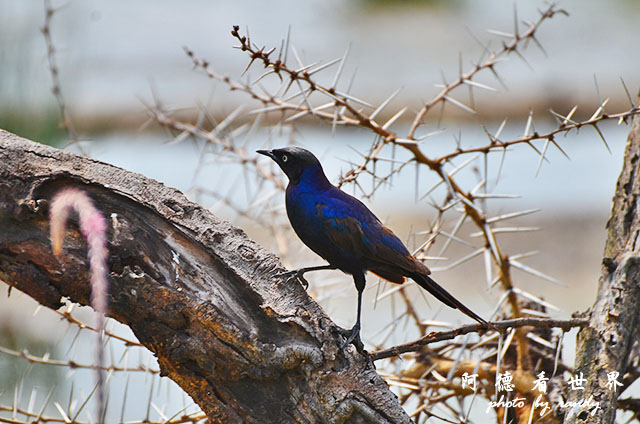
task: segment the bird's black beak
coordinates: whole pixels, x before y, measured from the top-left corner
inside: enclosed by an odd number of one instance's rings
[[[271,159],[275,160],[275,156],[272,151],[268,150],[257,150],[256,152],[260,154],[264,155],[271,158]]]

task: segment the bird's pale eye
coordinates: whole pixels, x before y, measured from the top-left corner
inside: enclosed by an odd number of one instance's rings
[[[287,162],[288,160],[288,156],[286,155],[282,155],[281,159],[283,162]]]

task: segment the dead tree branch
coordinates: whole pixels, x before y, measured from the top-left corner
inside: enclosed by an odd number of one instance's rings
[[[342,339],[336,326],[298,284],[289,283],[274,276],[283,271],[277,257],[265,251],[238,229],[222,221],[175,190],[140,175],[87,158],[40,145],[0,130],[0,279],[26,293],[47,307],[59,309],[62,296],[82,304],[89,304],[90,294],[86,246],[76,224],[66,233],[64,255],[58,260],[53,254],[48,236],[47,203],[61,187],[76,186],[86,190],[109,221],[110,316],[130,326],[138,339],[158,357],[161,373],[173,379],[196,401],[212,422],[239,423],[293,422],[408,423],[410,419],[371,363],[352,349],[340,349]]]
[[[400,355],[404,353],[419,351],[425,346],[429,344],[452,339],[461,335],[482,331],[486,328],[483,324],[468,324],[448,331],[436,332],[432,332],[419,339],[412,342],[373,352],[370,357],[374,360],[378,360]],[[588,324],[588,320],[581,318],[576,318],[569,320],[556,320],[545,318],[533,318],[527,317],[507,320],[496,322],[492,322],[492,325],[499,330],[505,331],[511,329],[526,327],[549,328],[560,328],[567,331],[574,327],[584,327]]]
[[[576,408],[567,410],[566,423],[614,423],[616,414],[616,400],[621,391],[610,384],[610,376],[615,377],[618,372],[620,381],[624,377],[632,345],[637,338],[637,327],[640,320],[640,244],[637,239],[640,234],[640,119],[636,116],[629,136],[625,154],[623,169],[618,180],[611,213],[607,226],[608,230],[608,239],[605,247],[602,271],[597,298],[590,311],[590,324],[579,332],[576,356],[576,372],[583,373],[587,381],[584,391],[573,391],[573,397],[568,400],[577,401],[591,399],[599,403],[597,410]]]

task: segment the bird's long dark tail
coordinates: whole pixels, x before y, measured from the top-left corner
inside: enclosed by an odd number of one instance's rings
[[[427,275],[416,273],[410,276],[415,282],[430,293],[439,300],[448,306],[454,309],[458,309],[466,315],[480,323],[493,327],[491,324],[472,311]]]

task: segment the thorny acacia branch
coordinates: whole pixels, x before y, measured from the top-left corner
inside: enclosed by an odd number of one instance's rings
[[[481,324],[468,324],[452,330],[439,332],[432,332],[421,338],[412,342],[373,352],[371,355],[372,360],[378,360],[398,356],[404,353],[418,351],[428,344],[452,339],[461,335],[480,332],[487,328]],[[526,327],[549,328],[559,328],[566,331],[574,327],[583,327],[588,325],[588,320],[583,318],[576,318],[569,320],[559,320],[544,318],[518,318],[491,323],[498,329],[504,331],[511,329]]]
[[[630,110],[613,114],[605,113],[606,101],[601,104],[591,118],[583,121],[574,120],[575,107],[565,116],[552,112],[561,122],[557,128],[544,132],[535,131],[531,116],[522,137],[503,141],[501,134],[504,125],[493,135],[486,131],[490,142],[483,146],[458,149],[440,157],[430,158],[420,149],[421,139],[416,133],[434,106],[450,104],[473,113],[473,108],[452,97],[452,92],[461,87],[492,89],[474,80],[481,71],[490,70],[500,82],[496,68],[505,56],[512,54],[523,57],[520,51],[529,40],[537,43],[536,34],[542,22],[566,11],[550,5],[536,22],[528,23],[524,32],[520,32],[517,25],[510,39],[498,50],[492,51],[485,46],[486,59],[465,73],[460,70],[460,75],[453,82],[444,84],[441,91],[416,114],[406,136],[402,136],[390,128],[408,111],[404,107],[385,122],[376,119],[396,93],[376,108],[346,92],[338,91],[337,84],[347,57],[324,64],[303,65],[295,52],[298,67],[287,65],[288,40],[276,59],[271,59],[276,49],[261,48],[234,28],[232,33],[240,42],[239,49],[248,53],[250,58],[247,71],[256,60],[268,70],[255,80],[243,83],[215,73],[208,62],[198,57],[190,49],[185,49],[196,67],[204,70],[208,76],[228,84],[231,90],[243,91],[264,105],[259,114],[277,111],[283,113],[283,121],[292,123],[301,117],[310,116],[338,125],[359,126],[370,130],[377,136],[370,150],[354,168],[341,179],[340,184],[352,183],[365,192],[359,180],[361,175],[372,175],[374,182],[370,195],[411,163],[426,167],[437,175],[449,194],[443,205],[434,205],[440,214],[460,205],[464,212],[453,231],[448,234],[441,228],[441,222],[438,218],[428,232],[431,237],[416,251],[423,257],[437,236],[447,237],[448,242],[457,239],[456,233],[468,218],[479,228],[485,246],[471,257],[487,257],[498,270],[498,276],[494,279],[487,264],[487,279],[490,284],[500,282],[505,294],[502,299],[510,305],[513,319],[499,322],[499,329],[512,329],[505,340],[500,339],[497,348],[509,354],[511,341],[516,338],[517,359],[515,363],[519,371],[531,371],[535,365],[529,357],[555,359],[548,351],[542,352],[522,328],[526,326],[541,329],[552,327],[583,326],[584,322],[579,319],[565,321],[526,317],[530,313],[522,305],[522,298],[531,299],[513,286],[511,275],[512,265],[517,266],[516,256],[510,256],[503,252],[495,236],[500,230],[494,226],[509,216],[490,217],[483,203],[488,196],[486,174],[484,182],[472,190],[465,190],[455,179],[455,172],[468,164],[470,160],[451,171],[447,169],[458,157],[475,154],[486,158],[489,153],[505,151],[510,147],[521,144],[529,145],[540,157],[540,163],[544,160],[547,147],[552,144],[562,152],[554,136],[590,125],[605,141],[597,124],[613,119],[624,121],[640,111],[632,102]],[[149,109],[155,121],[177,133],[177,140],[189,136],[219,147],[220,151],[233,156],[246,167],[254,170],[264,180],[271,181],[279,191],[284,187],[281,180],[264,167],[243,147],[239,147],[225,129],[236,116],[235,112],[212,130],[205,130],[200,119],[195,125],[181,122],[157,105]],[[375,352],[374,359],[390,358],[406,352],[419,351],[427,344],[475,332],[473,325],[445,332],[425,334],[429,326],[420,320],[411,300],[402,286],[400,292],[408,313],[393,321],[396,326],[404,316],[415,321],[423,337],[417,341]],[[451,393],[443,395],[420,395],[420,399],[429,399],[414,414],[419,415],[430,402],[441,402],[458,393],[459,384],[450,382]],[[340,67],[332,85],[318,84],[314,75],[336,64]],[[277,94],[268,93],[258,82],[270,75],[276,75],[284,84]],[[401,147],[411,153],[412,158],[394,167],[395,147]],[[385,178],[377,175],[376,164],[386,160],[392,164],[392,170]],[[432,390],[446,387],[442,384],[415,380],[415,387]],[[440,366],[437,372],[457,372],[467,368],[457,367],[453,361],[448,368]],[[381,154],[389,145],[393,150],[392,159],[383,158]],[[316,92],[329,101],[316,106]],[[551,344],[551,338],[544,334],[538,341]],[[533,143],[539,140],[544,141],[544,149],[538,149]],[[554,366],[564,367],[556,355]],[[286,96],[293,86],[300,91]],[[393,376],[386,379],[392,385]],[[465,345],[451,344],[455,348]],[[497,355],[499,368],[501,355]],[[538,298],[534,303],[543,304]]]
[[[65,367],[72,369],[82,369],[101,370],[105,372],[129,372],[134,371],[145,372],[153,374],[158,374],[161,372],[155,369],[151,369],[142,365],[130,367],[121,367],[112,365],[106,366],[101,366],[97,364],[81,364],[72,360],[58,360],[50,358],[48,352],[42,356],[33,355],[26,350],[18,351],[10,349],[0,346],[0,353],[3,354],[24,359],[31,363]]]
[[[47,59],[49,67],[49,71],[52,81],[52,92],[56,100],[61,116],[61,124],[67,135],[69,140],[69,144],[78,144],[78,137],[75,129],[66,103],[64,99],[62,91],[58,65],[56,59],[56,49],[52,39],[51,31],[52,21],[56,11],[51,5],[50,0],[44,0],[45,16],[45,22],[42,31],[47,49]]]
[[[514,139],[503,139],[502,134],[506,120],[494,135],[485,129],[489,142],[483,146],[461,147],[458,140],[458,148],[440,157],[429,157],[421,149],[421,139],[415,135],[434,106],[450,104],[474,113],[472,109],[453,97],[452,93],[461,87],[492,89],[474,80],[487,69],[502,83],[496,69],[506,56],[513,54],[525,60],[521,51],[528,42],[538,43],[536,36],[542,22],[566,11],[550,5],[535,22],[527,22],[524,31],[520,31],[516,15],[514,32],[499,50],[492,51],[485,45],[484,59],[464,74],[461,68],[458,78],[442,87],[441,91],[416,114],[406,137],[391,128],[408,111],[404,107],[383,123],[377,118],[396,93],[376,107],[337,87],[347,57],[323,64],[304,65],[292,47],[297,66],[288,65],[289,39],[285,41],[276,58],[276,49],[261,47],[234,27],[232,34],[240,43],[237,48],[247,53],[250,60],[245,72],[257,61],[266,69],[258,78],[241,82],[216,73],[208,62],[189,49],[185,49],[195,66],[205,72],[207,76],[227,84],[231,90],[242,91],[263,105],[256,113],[281,112],[283,123],[291,123],[305,116],[332,122],[332,126],[343,125],[367,128],[377,136],[369,151],[338,183],[353,183],[367,198],[412,162],[416,165],[416,180],[418,168],[425,166],[437,175],[448,194],[443,205],[434,205],[440,214],[455,207],[462,208],[462,214],[453,231],[447,234],[441,227],[439,218],[427,232],[430,238],[414,252],[423,258],[437,235],[448,238],[440,257],[451,241],[458,241],[457,233],[466,221],[471,221],[478,229],[484,245],[471,255],[456,262],[460,263],[475,257],[484,257],[488,284],[492,286],[499,282],[504,293],[497,308],[506,303],[510,309],[508,317],[525,322],[555,323],[562,327],[569,325],[584,326],[581,320],[560,321],[550,320],[544,310],[532,318],[530,306],[523,309],[523,303],[529,301],[547,308],[548,303],[514,286],[511,273],[514,267],[552,282],[557,280],[519,262],[520,255],[507,255],[496,238],[497,233],[525,231],[521,228],[497,227],[502,221],[531,213],[527,211],[491,216],[486,208],[486,199],[499,196],[488,192],[487,156],[495,152],[504,154],[511,146],[528,145],[540,158],[538,169],[546,157],[547,148],[552,145],[566,155],[556,138],[560,135],[591,126],[607,145],[599,124],[608,121],[626,122],[640,111],[631,100],[629,110],[613,113],[606,111],[607,100],[601,102],[590,118],[581,121],[574,118],[577,106],[564,116],[552,110],[551,115],[559,121],[557,127],[544,131],[537,131],[531,114],[528,119],[522,136]],[[530,332],[527,324],[514,325],[505,340],[500,339],[498,348],[508,353],[515,347],[515,366],[520,373],[531,373],[542,358],[552,363],[553,368],[569,369],[557,359],[560,351],[548,335],[540,337]],[[484,174],[480,183],[471,190],[463,189],[454,174],[479,157],[484,161]],[[396,318],[389,328],[395,328],[403,318],[415,320],[424,340],[432,341],[433,333],[425,335],[428,326],[420,322],[403,286],[388,292],[400,291],[407,313]],[[185,131],[193,136],[211,140],[209,132],[186,126],[178,120],[166,116],[165,112],[158,108],[153,112],[162,116],[161,124],[176,131]],[[331,85],[323,85],[316,80],[315,74],[337,64],[338,69]],[[275,93],[268,92],[259,81],[273,74],[281,81],[281,88]],[[365,173],[375,180],[369,195],[358,180]],[[385,161],[391,164],[391,172],[382,178],[376,171],[376,164]],[[402,353],[393,348],[374,352],[374,358],[390,357]],[[411,159],[395,161],[396,146],[411,152]],[[419,351],[420,342],[398,346],[409,351]],[[383,158],[382,153],[390,145],[392,150],[391,158]],[[460,166],[453,163],[460,156],[467,160]],[[545,349],[553,348],[552,352],[540,350],[539,343],[544,343]],[[537,141],[545,142],[542,148],[535,146]],[[504,355],[497,355],[499,367]],[[318,96],[325,99],[318,104]],[[456,335],[455,330],[445,334]],[[498,273],[494,278],[494,266]]]
[[[543,133],[533,130],[533,118],[529,119],[523,136],[513,140],[500,140],[500,134],[489,135],[490,143],[485,146],[457,150],[440,158],[430,158],[420,148],[420,141],[416,137],[416,131],[428,113],[435,105],[449,103],[465,109],[472,110],[453,98],[451,92],[462,86],[487,88],[473,80],[481,71],[488,70],[497,76],[496,67],[504,56],[511,54],[523,57],[520,51],[529,40],[537,43],[536,34],[544,21],[566,12],[551,4],[540,16],[536,22],[528,23],[525,31],[519,32],[517,20],[512,38],[495,52],[485,48],[488,58],[465,73],[460,73],[458,79],[445,85],[441,92],[418,112],[407,135],[403,137],[389,128],[407,111],[402,109],[386,122],[378,122],[375,118],[391,99],[393,95],[370,113],[364,112],[370,104],[336,88],[346,58],[323,64],[304,65],[295,52],[297,67],[287,65],[288,39],[277,58],[273,58],[275,48],[260,47],[247,36],[241,35],[238,27],[234,27],[231,33],[241,43],[236,47],[250,56],[249,69],[254,62],[260,62],[266,71],[253,82],[238,82],[214,72],[207,61],[196,56],[192,50],[185,49],[197,68],[204,70],[207,76],[226,83],[231,89],[245,92],[265,106],[257,112],[290,112],[284,122],[291,122],[301,117],[309,115],[319,119],[332,121],[334,125],[349,125],[367,128],[378,136],[370,151],[361,164],[346,174],[340,183],[353,182],[358,185],[356,179],[362,172],[376,173],[367,171],[369,164],[375,165],[383,148],[389,145],[402,147],[412,153],[411,162],[425,166],[437,174],[451,195],[451,203],[447,207],[457,204],[464,209],[460,224],[468,218],[479,228],[484,239],[484,250],[498,270],[498,279],[504,292],[513,318],[522,317],[517,293],[514,289],[511,273],[512,265],[516,264],[501,248],[494,234],[495,223],[505,218],[488,216],[479,194],[463,189],[445,168],[455,158],[465,154],[476,153],[487,154],[519,144],[528,144],[543,158],[548,145],[553,144],[562,151],[554,137],[559,134],[590,125],[600,134],[597,123],[613,119],[624,121],[640,111],[634,104],[628,111],[612,114],[605,113],[606,100],[596,111],[590,119],[583,121],[572,121],[574,110],[567,115],[556,129]],[[518,369],[531,369],[527,337],[521,329],[517,329]],[[340,66],[331,86],[322,85],[313,77],[317,73],[336,63]],[[269,93],[258,82],[272,73],[282,81],[282,89],[276,94]],[[314,107],[312,96],[318,92],[329,101]],[[162,120],[162,124],[180,130],[182,126],[179,122]],[[537,140],[546,140],[545,147],[541,153],[532,143]],[[300,88],[298,92],[284,97],[294,85]],[[486,175],[483,190],[486,194]]]

